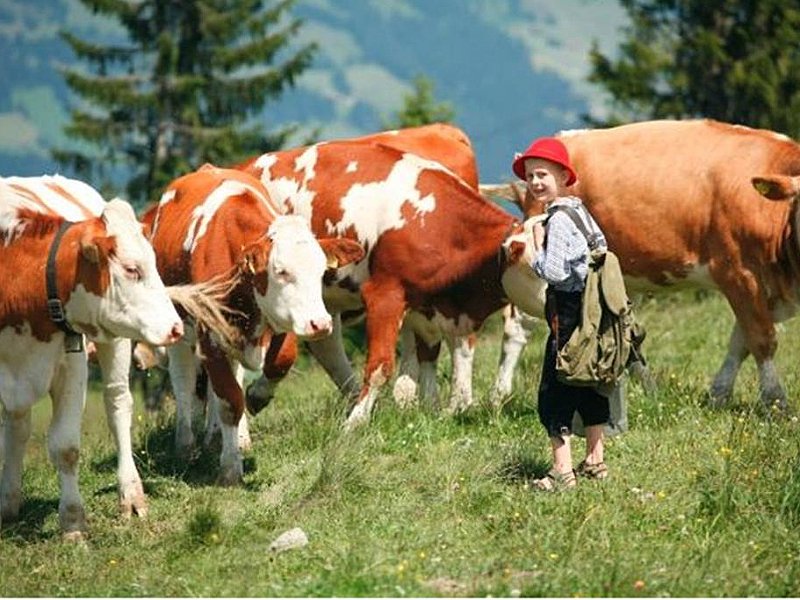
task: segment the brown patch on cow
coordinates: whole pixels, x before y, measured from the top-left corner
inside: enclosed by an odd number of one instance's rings
[[[13,327],[17,333],[23,334],[26,323],[30,325],[31,333],[35,339],[46,342],[59,330],[49,317],[46,305],[47,297],[44,274],[46,262],[56,231],[65,219],[24,209],[18,215],[27,222],[24,231],[13,243],[0,247],[0,264],[4,270],[4,291],[0,309],[0,328]],[[101,219],[95,218],[72,225],[63,236],[57,253],[57,293],[63,304],[67,303],[72,291],[80,282],[91,292],[100,295],[107,289],[109,276],[107,266],[90,264],[79,254],[80,242],[87,235],[104,234],[105,229]],[[19,269],[24,264],[24,270]]]
[[[76,471],[79,459],[79,449],[76,447],[70,447],[61,450],[58,454],[58,466],[59,470],[64,472],[73,473]]]
[[[270,380],[281,379],[288,373],[296,360],[298,352],[297,336],[292,333],[286,333],[274,335],[268,333],[264,335],[269,338],[269,343],[263,364],[262,371],[265,377]]]
[[[166,286],[205,282],[220,278],[226,281],[231,275],[241,274],[225,300],[228,321],[239,333],[237,345],[242,349],[247,341],[260,334],[257,330],[262,317],[255,301],[254,290],[265,295],[268,282],[267,263],[271,244],[265,236],[274,218],[263,202],[269,198],[268,192],[258,180],[245,173],[229,169],[210,168],[188,174],[172,182],[168,189],[175,192],[174,199],[157,208],[158,227],[152,237],[158,267]],[[183,244],[192,222],[192,214],[218,186],[227,181],[239,182],[257,191],[246,190],[225,200],[208,223],[204,235],[197,239],[192,253],[183,250]]]
[[[102,230],[100,218],[92,221],[84,221],[88,226],[81,236],[80,241],[80,256],[75,277],[76,284],[81,284],[91,293],[97,296],[103,296],[110,285],[109,261],[116,255],[116,241],[114,236],[106,236],[103,228]]]

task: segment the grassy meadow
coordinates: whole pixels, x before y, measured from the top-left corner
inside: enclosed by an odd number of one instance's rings
[[[442,417],[430,406],[400,411],[387,393],[380,399],[370,427],[347,435],[340,427],[346,406],[320,368],[308,359],[301,360],[272,405],[250,423],[254,449],[245,458],[245,485],[239,489],[216,488],[217,449],[204,451],[191,465],[176,460],[172,451],[172,407],[150,416],[139,405],[135,417],[135,450],[151,507],[147,519],[122,520],[117,514],[115,455],[97,388],[86,403],[80,479],[91,531],[85,544],[62,543],[58,528],[56,475],[46,456],[45,434],[51,406],[45,400],[36,405],[34,431],[28,447],[20,522],[4,523],[0,538],[0,591],[9,596],[800,596],[800,426],[796,419],[771,419],[758,408],[756,371],[752,359],[744,365],[730,407],[714,410],[705,405],[705,392],[724,355],[733,317],[721,296],[684,293],[639,302],[638,312],[649,333],[644,347],[659,389],[647,394],[636,381],[628,385],[630,431],[607,442],[606,459],[612,474],[606,482],[583,481],[571,492],[550,495],[531,491],[528,481],[548,469],[549,443],[536,417],[535,403],[545,326],[526,349],[515,379],[515,395],[498,415],[489,410],[487,396],[496,372],[501,328],[498,315],[486,323],[477,352],[474,383],[480,404],[460,418]],[[778,362],[793,410],[797,411],[800,318],[780,327]],[[269,544],[284,531],[300,526],[310,539],[307,546],[274,555]],[[449,359],[439,365],[440,393],[446,399]],[[575,439],[574,454],[578,461],[584,444]]]

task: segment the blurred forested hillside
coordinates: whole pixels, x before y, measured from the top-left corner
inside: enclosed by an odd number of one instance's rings
[[[297,43],[316,41],[321,48],[313,65],[300,79],[296,88],[283,96],[278,103],[267,105],[262,116],[266,130],[287,122],[300,123],[306,133],[318,128],[323,139],[374,132],[399,109],[415,75],[424,75],[433,82],[436,100],[451,102],[456,112],[456,123],[467,131],[476,147],[483,181],[509,179],[509,164],[514,151],[523,149],[532,137],[582,125],[581,114],[602,114],[603,98],[600,90],[586,83],[588,48],[595,39],[605,52],[612,52],[618,42],[619,29],[625,22],[625,14],[615,0],[355,0],[298,0],[293,14],[306,20]],[[48,151],[64,141],[62,127],[67,119],[70,99],[57,66],[75,62],[69,50],[57,35],[61,27],[91,41],[121,40],[121,28],[90,13],[76,0],[2,0],[0,10],[0,175],[34,175],[58,170]]]

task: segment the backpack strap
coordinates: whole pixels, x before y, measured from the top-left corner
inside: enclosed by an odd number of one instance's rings
[[[558,206],[556,210],[563,212],[569,216],[586,240],[590,251],[598,250],[600,240],[600,236],[595,232],[590,232],[574,208],[569,206]]]

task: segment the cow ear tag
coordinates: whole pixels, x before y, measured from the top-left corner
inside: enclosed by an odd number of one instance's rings
[[[252,275],[255,275],[255,266],[254,268],[252,257],[248,255],[248,256],[245,257],[245,267],[246,271]]]
[[[338,258],[333,254],[331,254],[326,257],[327,259],[327,268],[330,269],[334,269],[338,268],[339,263]]]

